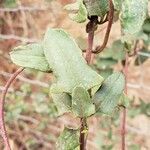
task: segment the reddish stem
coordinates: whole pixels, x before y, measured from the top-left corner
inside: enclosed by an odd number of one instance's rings
[[[90,64],[91,59],[92,55],[93,42],[94,36],[94,31],[90,31],[92,32],[88,33],[88,47],[86,51],[86,55],[85,58],[88,64]]]
[[[21,68],[18,69],[9,79],[6,84],[2,93],[2,97],[0,101],[0,131],[6,148],[6,150],[11,150],[7,134],[5,125],[4,120],[4,109],[5,99],[8,89],[9,88],[11,84],[17,76],[18,75],[25,69],[21,67]]]
[[[126,109],[127,108],[123,107],[122,118],[121,132],[121,150],[125,150],[126,146],[125,140],[126,128]]]
[[[95,51],[92,51],[92,52],[97,54],[104,50],[104,49],[106,46],[107,45],[110,33],[113,22],[114,10],[114,6],[112,0],[109,0],[109,7],[108,20],[108,24],[106,32],[103,43],[102,45],[97,47]]]
[[[86,130],[87,127],[86,118],[81,118],[81,122],[80,135],[80,150],[86,150],[86,136],[84,130]]]
[[[126,107],[123,107],[122,117],[121,122],[122,122],[121,125],[121,150],[125,150],[126,148],[125,138],[126,132]],[[123,70],[125,77],[125,88],[124,91],[126,95],[128,93],[127,89],[127,85],[128,73],[128,57],[129,59],[127,52],[126,54],[125,61],[125,65]]]
[[[85,58],[87,62],[87,64],[90,64],[91,60],[93,44],[94,36],[94,32],[96,28],[94,27],[98,24],[94,23],[98,20],[94,20],[96,19],[95,17],[93,20],[91,19],[88,25],[89,25],[88,30],[88,38],[87,43],[88,41],[88,47],[86,51]],[[86,118],[81,118],[80,123],[81,121],[80,136],[80,150],[86,150],[86,142],[87,136],[85,134],[84,130],[87,129],[87,125]]]

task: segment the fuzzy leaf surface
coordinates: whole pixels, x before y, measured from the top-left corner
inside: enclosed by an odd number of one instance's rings
[[[148,8],[148,0],[124,0],[122,3],[121,15],[120,19],[121,21],[122,29],[124,36],[123,41],[128,41],[133,40],[136,36],[137,38],[137,33],[139,33],[141,31],[142,27],[143,24],[145,19],[146,19],[146,16]]]
[[[51,87],[51,92],[54,93],[64,93],[62,92],[68,93],[72,93],[73,89],[76,87],[83,87],[87,90],[91,89],[96,86],[100,86],[103,80],[103,78],[97,73],[88,66],[83,56],[82,57],[82,52],[73,39],[64,31],[60,29],[48,29],[48,30],[45,35],[43,43],[44,53],[48,62],[51,67],[53,72],[56,77],[56,83],[54,83]]]
[[[66,128],[64,130],[59,137],[57,142],[56,145],[56,149],[59,150],[79,150],[79,130],[75,129],[77,130]]]
[[[83,0],[77,0],[77,2],[74,2],[76,3],[66,5],[64,8],[70,12],[69,16],[72,20],[77,22],[80,23],[85,22],[87,19],[87,11],[84,4],[83,5]]]
[[[17,46],[19,47],[14,48],[12,52],[10,52],[10,55],[11,59],[15,64],[23,67],[30,68],[38,70],[45,72],[49,72],[51,70],[47,61],[45,57],[43,49],[41,44],[35,43],[34,44],[30,44],[22,46]]]
[[[95,105],[93,104],[89,94],[84,88],[80,87],[76,87],[73,91],[72,96],[72,110],[75,115],[79,117],[87,117],[95,113]]]
[[[100,88],[96,93],[93,98],[94,104],[95,102],[96,110],[97,111],[99,111],[105,114],[106,114],[110,115],[113,111],[114,109],[117,105],[119,101],[119,99],[123,91],[125,83],[125,79],[123,74],[118,72],[119,73],[114,73],[107,78],[106,79]]]
[[[108,1],[109,0],[83,0],[86,7],[87,8],[88,16],[98,16],[102,18],[104,18],[104,17],[108,11],[109,10]]]
[[[71,96],[66,93],[60,93],[58,94],[51,94],[53,101],[55,104],[57,108],[58,112],[59,117],[61,115],[62,115],[67,112],[71,112]]]

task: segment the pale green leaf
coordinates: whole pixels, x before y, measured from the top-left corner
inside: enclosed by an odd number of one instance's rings
[[[84,4],[83,5],[83,0],[77,0],[75,3],[66,5],[64,8],[70,12],[69,15],[70,18],[75,21],[79,23],[85,22],[87,19],[87,11]]]
[[[122,30],[124,36],[124,40],[128,42],[128,41],[133,40],[134,40],[134,37],[137,37],[137,33],[141,31],[142,27],[143,24],[145,19],[146,19],[146,16],[148,8],[148,0],[124,0],[122,3],[122,9],[120,18],[121,22]]]
[[[3,0],[5,1],[1,1],[4,6],[4,7],[9,8],[13,8],[17,6],[17,0]]]
[[[48,63],[46,59],[45,58],[44,52],[42,47],[41,44],[35,43],[34,44],[30,44],[22,46],[17,46],[19,47],[14,48],[12,52],[10,52],[10,56],[12,61],[17,65],[28,68],[36,69],[44,72],[50,72],[50,68]]]
[[[144,34],[145,33],[150,34],[150,15],[145,21],[143,27]]]
[[[113,0],[113,2],[115,10],[120,11],[122,6],[122,1],[124,0]]]
[[[44,53],[49,64],[52,68],[52,70],[57,80],[51,87],[51,92],[54,93],[61,93],[65,92],[68,93],[72,93],[73,89],[76,87],[83,87],[87,90],[88,90],[96,86],[100,86],[103,80],[103,78],[97,73],[88,66],[83,56],[82,57],[82,52],[73,39],[67,33],[60,29],[48,29],[44,38],[43,44],[44,52]]]
[[[100,88],[94,96],[93,99],[94,102],[96,107],[96,110],[106,114],[111,114],[114,110],[117,105],[118,105],[119,99],[123,91],[125,83],[125,79],[123,74],[121,73],[114,73],[108,77],[104,82]]]
[[[65,128],[64,130],[59,137],[57,142],[56,145],[56,149],[59,150],[79,150],[79,144],[80,146],[79,139],[79,131],[77,128],[76,130],[74,129]]]
[[[107,13],[109,11],[108,0],[83,0],[86,7],[87,8],[88,16],[98,16],[102,18],[104,18],[104,17]]]
[[[127,107],[129,107],[130,103],[130,100],[128,96],[124,93],[123,93],[120,98],[119,101],[119,105]]]
[[[73,90],[72,97],[72,111],[76,116],[81,117],[86,117],[90,116],[95,113],[95,106],[92,102],[92,98],[91,100],[89,93],[83,88],[81,87],[77,87]]]
[[[57,106],[58,115],[62,115],[67,112],[70,112],[71,110],[71,96],[66,93],[54,94],[53,93],[51,94],[54,104],[55,102],[56,108]]]
[[[120,61],[124,59],[125,59],[125,52],[124,43],[121,42],[121,40],[115,40],[117,41],[113,42],[112,49],[111,47],[113,55],[112,56],[113,59]]]
[[[107,59],[100,58],[97,62],[96,66],[97,64],[97,68],[102,69],[106,69],[112,67],[115,63],[116,65],[117,61],[111,58],[107,58]]]

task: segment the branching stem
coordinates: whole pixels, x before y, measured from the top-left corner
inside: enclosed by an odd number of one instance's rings
[[[92,51],[92,53],[98,54],[99,53],[104,50],[104,49],[106,46],[107,45],[110,33],[113,22],[114,10],[114,6],[112,0],[109,0],[109,7],[108,20],[108,24],[106,32],[103,43],[102,45],[97,47],[95,51]]]
[[[21,67],[22,68],[20,68],[13,74],[12,75],[7,82],[2,93],[2,97],[0,101],[0,132],[2,136],[6,149],[7,150],[11,150],[7,134],[5,125],[4,120],[4,109],[5,99],[8,89],[9,88],[11,84],[17,76],[18,75],[25,69]]]

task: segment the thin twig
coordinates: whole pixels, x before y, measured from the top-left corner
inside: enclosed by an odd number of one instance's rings
[[[27,19],[25,11],[20,8],[22,8],[20,0],[17,0],[18,6],[20,9],[21,17],[23,30],[23,37],[29,36],[28,35],[28,30]]]
[[[97,29],[98,19],[98,17],[96,16],[91,16],[91,18],[89,18],[90,20],[86,26],[86,31],[88,34],[88,39],[87,44],[88,42],[88,48],[86,50],[86,54],[85,58],[88,64],[90,64],[92,53],[93,46],[94,34]]]
[[[29,38],[21,37],[16,35],[10,34],[8,35],[0,34],[0,39],[8,40],[12,39],[16,39],[15,40],[27,43],[31,43],[36,42],[39,40],[37,39]]]
[[[6,150],[11,150],[7,134],[5,125],[4,120],[4,108],[5,98],[9,87],[16,77],[17,75],[21,73],[21,72],[25,69],[21,67],[21,68],[18,69],[10,78],[7,82],[5,86],[5,88],[2,93],[2,97],[0,101],[0,130],[3,140],[5,144]]]
[[[140,49],[138,47],[139,40],[136,40],[133,50],[133,53],[127,55],[130,57],[136,56],[137,54]]]
[[[121,150],[125,150],[126,148],[125,138],[126,132],[126,108],[127,107],[123,106],[122,116],[121,123]],[[127,85],[128,73],[128,53],[126,53],[125,61],[125,65],[123,70],[125,77],[125,86],[124,91],[126,95],[128,93],[127,89]]]
[[[19,75],[15,78],[19,79],[19,80],[24,82],[27,83],[34,85],[40,86],[41,87],[48,88],[49,86],[49,84],[45,83],[47,82],[43,82],[38,80],[32,80]],[[128,88],[139,89],[149,90],[148,91],[150,90],[150,86],[135,84],[131,83],[127,83]],[[2,71],[1,70],[0,75],[1,75],[5,77],[10,77],[12,74]],[[12,88],[7,91],[9,92],[14,92],[14,88],[13,90]],[[0,87],[1,92],[4,88],[3,86],[0,86]]]
[[[19,76],[15,77],[21,81],[31,84],[43,87],[48,88],[49,86],[50,85],[44,82],[42,82],[38,80],[32,80],[19,75],[17,75]],[[8,77],[11,77],[12,74],[2,71],[1,70],[0,75]]]
[[[89,45],[86,52],[86,57],[85,55],[86,58],[84,59],[86,59],[88,64],[90,64],[92,54],[91,50],[92,50],[94,35],[94,32],[90,32],[88,35],[88,41]]]
[[[97,54],[101,52],[106,46],[107,45],[110,33],[113,22],[114,10],[114,6],[112,0],[109,0],[109,9],[108,20],[108,24],[106,32],[103,43],[102,45],[97,47],[95,51],[92,51],[92,52]]]
[[[13,8],[0,8],[0,12],[17,12],[22,10],[25,11],[30,11],[28,12],[35,11],[43,11],[47,9],[46,7],[41,7],[41,8],[36,6],[32,7],[28,7],[22,6],[21,7]]]

